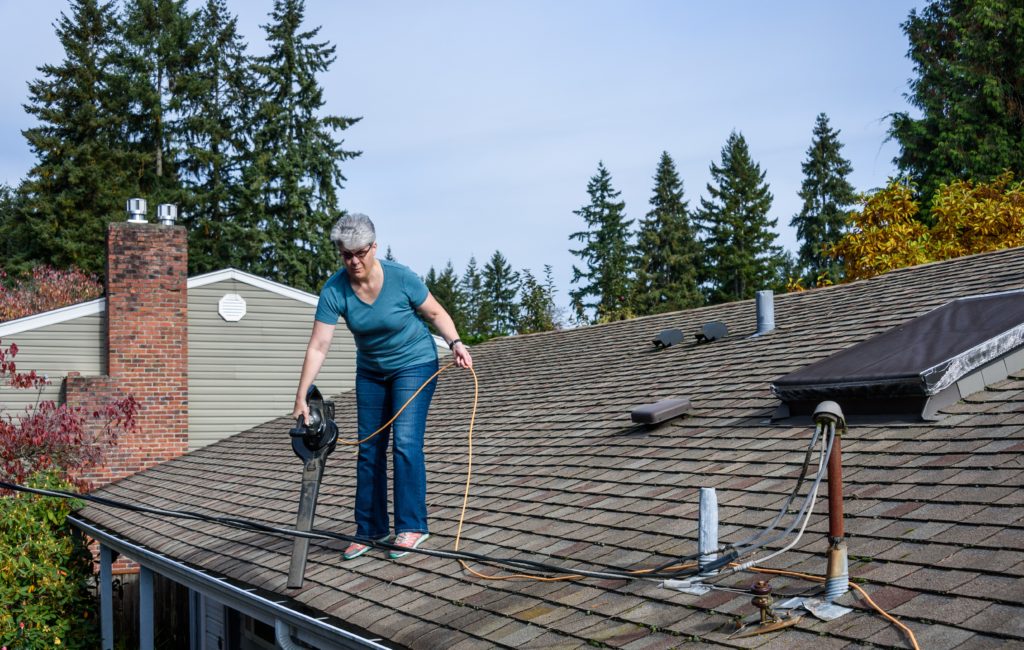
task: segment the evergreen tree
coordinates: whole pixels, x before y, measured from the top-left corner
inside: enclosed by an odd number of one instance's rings
[[[388,245],[386,249],[385,259],[389,261],[396,261],[394,256],[390,245]]]
[[[463,310],[465,321],[465,331],[460,330],[460,334],[465,341],[477,342],[486,338],[487,330],[485,320],[488,310],[484,308],[485,299],[483,285],[483,278],[479,270],[475,256],[471,256],[460,282],[460,288],[463,299]]]
[[[484,268],[482,278],[484,299],[480,309],[480,317],[485,327],[485,332],[488,337],[509,335],[516,332],[519,314],[518,304],[515,299],[519,289],[519,274],[515,272],[500,251],[496,251]]]
[[[759,165],[751,159],[747,143],[741,134],[732,132],[722,150],[721,165],[711,164],[712,183],[707,184],[708,199],[702,198],[697,217],[704,235],[705,263],[703,287],[710,303],[718,303],[751,298],[758,289],[777,288],[779,266],[783,263],[781,247],[775,244],[776,234],[771,230],[778,220],[768,218],[772,197]]]
[[[26,245],[20,238],[25,236],[27,230],[22,222],[22,212],[14,189],[6,184],[0,184],[0,259],[5,260],[0,267],[0,273],[5,272],[9,273],[23,271],[21,267],[12,263],[20,254]],[[4,279],[0,274],[0,285]]]
[[[929,200],[941,183],[958,179],[988,181],[1008,169],[1018,177],[1024,176],[1024,112],[1021,99],[1024,85],[1024,14],[1018,0],[933,0],[919,13],[913,9],[902,27],[911,42],[908,55],[914,61],[916,78],[911,80],[908,99],[923,115],[917,119],[906,112],[894,113],[890,133],[902,150],[893,162],[918,186],[922,199]]]
[[[242,165],[248,154],[248,142],[245,137],[252,118],[252,108],[257,102],[251,93],[254,86],[245,51],[246,45],[237,31],[237,19],[228,12],[225,0],[208,0],[198,15],[197,41],[200,46],[195,67],[187,78],[190,86],[181,101],[181,130],[183,153],[179,167],[181,180],[188,193],[181,206],[183,224],[189,229],[189,269],[191,273],[202,273],[229,266],[249,271],[255,270],[260,250],[260,232],[239,205]]]
[[[704,303],[697,284],[698,268],[701,250],[688,214],[687,202],[683,200],[683,184],[678,175],[673,161],[668,152],[663,152],[654,178],[655,184],[650,203],[652,208],[640,223],[634,267],[636,271],[635,294],[635,308],[638,316],[690,308]]]
[[[571,301],[579,321],[586,320],[587,309],[594,311],[590,322],[604,322],[627,318],[632,314],[630,302],[631,279],[629,271],[632,252],[629,229],[634,221],[625,219],[625,202],[615,200],[621,194],[612,187],[611,175],[600,161],[597,172],[590,180],[586,189],[591,201],[573,213],[583,218],[587,229],[570,235],[570,239],[582,242],[582,248],[569,251],[587,265],[582,270],[574,265],[572,283],[582,285],[570,291]]]
[[[31,82],[26,110],[39,124],[22,132],[37,160],[18,189],[21,218],[4,224],[2,237],[18,248],[5,262],[6,267],[28,268],[34,260],[63,268],[73,266],[98,275],[104,272],[105,231],[107,222],[123,219],[126,200],[139,193],[130,158],[123,146],[117,77],[112,64],[112,35],[117,32],[112,4],[91,0],[71,0],[68,13],[62,13],[56,25],[56,34],[64,50],[64,60],[58,65],[40,66],[42,77]]]
[[[842,274],[842,266],[826,252],[842,238],[846,221],[846,215],[856,202],[857,198],[854,188],[846,178],[853,171],[850,162],[841,156],[842,143],[838,139],[839,131],[831,129],[827,115],[820,112],[814,126],[812,143],[807,152],[807,158],[802,164],[804,178],[799,195],[803,201],[803,206],[799,214],[792,218],[790,226],[795,227],[800,244],[797,263],[806,282],[812,287],[823,273],[828,283],[838,283]]]
[[[125,5],[116,55],[116,60],[120,73],[116,90],[122,99],[121,111],[125,126],[124,137],[134,151],[140,190],[152,205],[163,203],[183,204],[185,199],[178,173],[178,165],[182,155],[182,106],[196,90],[194,74],[199,46],[196,36],[196,14],[188,10],[185,0],[128,0]]]
[[[340,164],[360,153],[343,149],[335,133],[346,129],[360,119],[320,115],[325,102],[317,76],[327,71],[335,60],[335,46],[315,41],[320,27],[303,32],[304,4],[303,0],[275,0],[270,23],[264,26],[271,53],[255,59],[254,67],[264,99],[258,108],[253,127],[253,158],[245,173],[246,192],[243,207],[263,231],[265,239],[257,270],[262,275],[301,289],[316,290],[337,265],[329,238],[330,228],[340,213],[337,206],[337,194],[344,180]]]
[[[523,269],[521,277],[518,331],[523,334],[555,330],[559,327],[557,309],[554,303],[554,286],[550,265],[544,265],[545,281],[542,285],[535,277],[529,269]]]
[[[464,299],[458,277],[450,260],[439,275],[432,266],[429,271],[425,283],[428,289],[433,296],[446,310],[452,318],[460,335],[465,329],[466,320],[463,308]]]

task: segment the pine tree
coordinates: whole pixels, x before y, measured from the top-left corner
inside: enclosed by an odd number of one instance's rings
[[[303,0],[275,0],[270,23],[264,26],[271,51],[268,55],[256,58],[254,67],[264,99],[258,109],[253,127],[253,159],[246,171],[245,184],[247,189],[243,209],[253,216],[266,237],[257,271],[262,275],[301,289],[316,291],[338,264],[329,239],[330,229],[339,214],[337,194],[345,180],[339,165],[360,153],[344,149],[334,133],[346,129],[360,119],[321,115],[325,101],[317,76],[326,72],[335,60],[335,46],[315,41],[320,28],[303,31],[304,5]]]
[[[249,271],[255,270],[260,251],[260,232],[240,207],[240,192],[242,165],[249,153],[246,135],[252,116],[251,107],[257,103],[251,93],[254,85],[245,51],[247,46],[237,31],[237,19],[228,12],[225,0],[208,0],[198,15],[196,39],[200,46],[195,67],[187,77],[189,85],[181,100],[181,145],[183,149],[179,169],[181,180],[187,194],[181,206],[182,220],[189,231],[189,269],[191,273],[202,273],[230,266]]]
[[[18,189],[20,218],[16,224],[7,223],[2,234],[9,242],[17,242],[16,257],[5,260],[5,267],[25,268],[34,262],[44,262],[62,268],[73,266],[98,275],[104,272],[105,231],[107,222],[123,219],[125,201],[140,192],[132,171],[132,161],[123,146],[117,77],[112,64],[113,34],[117,32],[112,4],[93,0],[71,0],[68,13],[62,13],[56,25],[56,34],[64,50],[64,60],[58,65],[43,65],[39,69],[43,77],[30,82],[26,110],[39,124],[22,132],[37,160]]]
[[[196,37],[197,15],[187,9],[186,0],[128,0],[125,5],[116,59],[120,74],[118,92],[123,100],[121,109],[125,124],[124,136],[134,150],[141,193],[154,205],[161,203],[184,204],[186,197],[181,186],[178,171],[183,145],[182,106],[195,91],[194,74],[200,46]]]
[[[1024,14],[1017,0],[934,0],[919,13],[914,9],[902,26],[910,42],[908,56],[914,61],[916,78],[911,80],[907,99],[922,112],[919,119],[903,111],[893,115],[890,134],[900,145],[901,151],[894,161],[919,189],[920,197],[928,202],[941,183],[958,179],[979,181],[989,181],[1005,170],[1011,170],[1018,178],[1024,176],[1024,112],[1021,99],[1024,82]]]
[[[542,285],[535,277],[529,269],[523,269],[521,276],[518,331],[523,334],[555,330],[559,327],[557,309],[554,303],[554,287],[550,265],[544,265],[545,281]]]
[[[390,245],[388,245],[386,249],[385,259],[389,261],[396,261],[394,256]]]
[[[460,289],[464,299],[463,304],[465,323],[465,331],[459,330],[462,338],[470,342],[479,342],[487,337],[487,329],[485,320],[488,310],[484,308],[485,299],[483,285],[483,278],[479,270],[475,256],[471,256],[460,282]]]
[[[590,180],[586,189],[591,201],[573,213],[583,218],[587,229],[570,235],[570,239],[583,242],[582,248],[569,251],[581,259],[586,266],[583,270],[574,265],[572,283],[582,285],[570,291],[571,300],[578,321],[587,320],[587,311],[592,310],[591,322],[603,322],[624,319],[632,315],[630,302],[631,280],[629,271],[632,252],[629,229],[633,222],[624,217],[625,202],[615,200],[621,194],[612,187],[611,175],[600,161],[597,172]]]
[[[812,143],[807,152],[807,158],[802,164],[804,178],[799,195],[803,201],[803,206],[799,214],[792,218],[790,226],[796,228],[800,244],[797,261],[805,282],[813,286],[821,274],[828,283],[837,283],[842,277],[842,266],[826,252],[841,239],[844,233],[847,212],[856,204],[857,197],[854,188],[846,178],[853,171],[850,162],[841,156],[842,143],[838,140],[839,130],[831,130],[827,114],[819,113],[814,127]]]
[[[465,301],[460,285],[459,279],[450,260],[439,275],[432,266],[429,271],[425,283],[432,296],[447,310],[460,334],[465,331],[466,320],[463,305]]]
[[[6,184],[0,184],[0,259],[4,260],[0,272],[0,285],[4,279],[1,273],[16,274],[25,270],[24,266],[12,263],[27,247],[27,243],[21,239],[27,235],[22,218],[22,212],[15,189]]]
[[[688,214],[687,202],[683,200],[683,184],[678,175],[673,161],[668,152],[663,152],[654,178],[655,184],[650,202],[652,208],[640,223],[634,265],[636,274],[634,303],[637,314],[644,315],[690,308],[704,303],[697,284],[698,270],[701,250]]]
[[[482,273],[483,291],[484,299],[480,309],[480,318],[486,328],[485,332],[488,337],[509,335],[516,332],[519,313],[518,305],[515,299],[519,289],[519,274],[515,272],[500,251],[495,251]]]
[[[758,289],[777,288],[779,268],[783,263],[781,247],[775,244],[776,234],[771,230],[778,220],[768,218],[772,197],[759,165],[751,159],[747,143],[741,134],[732,132],[723,148],[721,165],[711,164],[712,183],[707,184],[708,199],[701,198],[701,206],[697,216],[702,233],[706,261],[702,285],[710,303],[717,303],[752,298]]]

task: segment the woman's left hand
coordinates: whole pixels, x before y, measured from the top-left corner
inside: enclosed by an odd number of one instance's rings
[[[457,342],[452,349],[455,364],[461,368],[471,368],[473,364],[473,361],[467,346],[461,342]]]

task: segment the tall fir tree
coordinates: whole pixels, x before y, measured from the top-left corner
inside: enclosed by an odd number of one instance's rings
[[[257,269],[261,275],[301,289],[316,291],[338,264],[329,237],[330,229],[339,214],[337,194],[345,180],[340,163],[357,156],[359,152],[346,150],[335,134],[346,129],[361,118],[320,115],[324,106],[323,91],[317,78],[335,62],[335,46],[316,41],[320,27],[304,31],[304,2],[300,0],[275,0],[269,23],[265,27],[270,53],[255,59],[254,69],[259,79],[263,97],[256,114],[253,127],[253,156],[245,175],[246,194],[242,206],[264,232],[265,239]]]
[[[12,271],[17,272],[23,270],[12,265],[11,261],[17,259],[27,244],[21,239],[26,236],[26,229],[23,222],[22,214],[15,189],[5,183],[0,183],[0,259],[6,260],[0,267],[0,271]],[[0,284],[4,279],[0,277]]]
[[[519,288],[519,274],[515,272],[500,251],[495,251],[488,263],[484,267],[482,275],[483,293],[484,298],[481,305],[479,318],[483,321],[487,337],[511,335],[516,332],[519,315],[519,308],[516,298]]]
[[[893,114],[890,135],[900,144],[900,154],[894,159],[901,171],[916,184],[924,201],[930,200],[940,184],[957,179],[989,181],[1007,169],[1024,178],[1024,65],[1024,13],[1018,0],[933,0],[920,13],[914,8],[902,26],[910,42],[909,55],[916,69],[906,98],[922,113],[920,118],[903,111]]]
[[[557,310],[554,300],[554,286],[550,265],[544,265],[545,280],[542,284],[532,273],[529,269],[523,269],[520,275],[521,279],[518,328],[519,334],[525,334],[555,330],[559,327]]]
[[[446,310],[451,317],[460,334],[465,331],[466,320],[463,305],[465,301],[459,280],[451,261],[449,261],[439,275],[432,266],[425,280],[425,284],[432,295]]]
[[[701,249],[688,213],[688,205],[684,198],[683,184],[677,173],[674,162],[668,152],[663,152],[654,178],[655,184],[650,201],[651,209],[640,223],[636,247],[634,267],[636,274],[634,300],[637,315],[653,314],[689,308],[702,304],[704,299],[698,288],[698,271]]]
[[[465,329],[460,331],[460,335],[469,342],[477,342],[487,337],[487,327],[485,321],[488,310],[484,308],[485,299],[483,285],[483,277],[478,266],[475,256],[471,256],[464,272],[460,280],[460,290],[464,299],[463,307],[465,322]]]
[[[846,216],[857,200],[855,189],[847,178],[852,171],[852,164],[841,155],[842,144],[839,140],[839,131],[831,129],[827,115],[821,112],[816,119],[811,143],[802,166],[804,177],[799,195],[803,202],[802,210],[790,220],[790,226],[796,228],[799,245],[797,264],[804,281],[813,286],[820,277],[830,283],[840,282],[842,276],[842,265],[826,252],[842,238],[845,231]]]
[[[196,90],[195,73],[200,45],[196,37],[197,15],[188,9],[186,0],[128,0],[125,4],[116,57],[120,74],[118,91],[123,100],[124,136],[134,152],[140,190],[151,204],[170,203],[181,205],[187,202],[179,177],[178,166],[182,158],[182,106]]]
[[[181,133],[183,150],[179,168],[181,181],[187,192],[181,206],[183,224],[189,229],[189,269],[191,273],[203,273],[228,266],[248,271],[255,271],[260,252],[261,232],[240,207],[242,167],[249,154],[248,127],[252,119],[252,108],[259,103],[252,93],[254,85],[244,42],[237,30],[237,18],[229,13],[225,0],[208,0],[198,15],[197,40],[201,48],[196,58],[196,64],[188,79],[190,86],[181,101]]]
[[[616,200],[621,193],[613,188],[611,175],[600,161],[597,172],[588,182],[587,189],[590,201],[573,213],[583,218],[586,229],[570,235],[570,239],[582,242],[582,248],[569,250],[586,265],[583,269],[573,265],[572,283],[580,286],[570,291],[571,302],[578,321],[603,322],[625,319],[633,314],[630,302],[631,287],[630,264],[633,246],[631,242],[630,227],[634,221],[625,218],[625,202]]]
[[[64,60],[58,65],[40,66],[42,77],[31,82],[25,110],[39,122],[22,133],[37,160],[17,190],[20,218],[4,224],[0,237],[16,248],[4,262],[5,267],[23,269],[38,261],[61,267],[76,266],[90,273],[103,274],[106,223],[123,219],[125,200],[140,193],[131,157],[124,146],[118,77],[111,58],[115,44],[111,36],[117,33],[116,18],[112,4],[89,0],[71,0],[68,13],[62,13],[56,24],[56,34],[64,51]]]
[[[759,165],[752,160],[746,141],[740,133],[732,132],[722,150],[721,165],[711,164],[712,182],[707,185],[708,199],[702,198],[697,220],[704,235],[705,261],[702,287],[710,303],[721,303],[753,297],[757,289],[778,288],[780,268],[784,263],[781,247],[775,244],[776,234],[770,229],[776,226],[778,220],[767,217],[773,198]]]

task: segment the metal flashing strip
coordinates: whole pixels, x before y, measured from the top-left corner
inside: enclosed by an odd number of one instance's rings
[[[207,571],[185,565],[157,552],[136,545],[112,533],[71,515],[68,520],[88,535],[104,545],[130,557],[141,565],[159,573],[196,592],[212,595],[215,599],[248,615],[266,621],[283,620],[318,637],[325,637],[340,648],[351,649],[373,648],[383,650],[389,650],[389,646],[328,623],[322,618],[311,616],[282,605],[282,600],[276,601],[260,595],[254,587],[244,588],[218,577]]]

